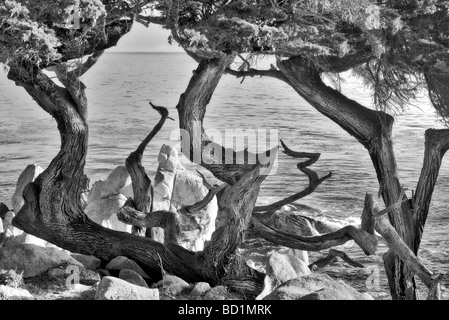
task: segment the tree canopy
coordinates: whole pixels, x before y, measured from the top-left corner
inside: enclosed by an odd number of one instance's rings
[[[282,59],[294,56],[301,56],[326,72],[340,72],[353,69],[372,87],[375,106],[383,110],[401,108],[426,85],[435,108],[445,122],[449,116],[449,106],[441,101],[441,91],[434,87],[444,85],[449,69],[449,2],[441,0],[421,1],[409,1],[339,0],[335,1],[321,0],[284,1],[278,0],[237,0],[233,1],[158,1],[155,7],[163,12],[166,26],[172,30],[173,38],[181,44],[186,50],[199,57],[210,58],[229,53],[273,54]]]
[[[21,0],[6,0],[0,6],[0,62],[8,66],[14,65],[29,69],[44,69],[73,59],[77,59],[117,44],[118,40],[131,29],[134,13],[139,11],[149,1],[131,1],[127,2],[112,0],[101,1],[97,0],[71,0],[55,1],[35,0],[31,1]]]

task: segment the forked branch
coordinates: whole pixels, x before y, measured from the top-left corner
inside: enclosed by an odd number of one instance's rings
[[[146,173],[145,169],[142,165],[142,157],[146,147],[162,128],[167,118],[171,119],[167,109],[163,107],[155,106],[150,102],[151,107],[157,111],[161,115],[161,119],[147,136],[140,144],[135,151],[130,154],[126,160],[126,167],[131,177],[135,206],[137,210],[146,213],[152,212],[153,192],[150,179]],[[134,232],[138,233],[139,229],[134,227]]]
[[[326,180],[332,176],[331,172],[327,175],[321,178],[319,178],[317,173],[312,170],[307,168],[317,162],[321,154],[320,153],[316,153],[296,152],[288,148],[285,143],[281,139],[281,143],[284,149],[284,153],[292,157],[297,158],[308,158],[308,160],[301,162],[297,164],[297,168],[302,172],[306,174],[309,180],[309,184],[307,188],[301,191],[282,200],[276,202],[269,205],[263,206],[256,206],[253,211],[254,213],[261,212],[273,212],[279,209],[283,206],[291,203],[307,196],[314,192],[321,183]]]

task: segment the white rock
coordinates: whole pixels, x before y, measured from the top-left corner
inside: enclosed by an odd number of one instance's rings
[[[123,194],[126,198],[133,197],[132,190],[132,183],[131,178],[125,166],[118,166],[112,171],[105,181],[102,188],[101,193],[101,198],[106,198],[114,195]]]
[[[7,237],[16,236],[22,235],[23,231],[17,228],[12,225],[12,219],[13,219],[15,215],[13,211],[8,211],[10,212],[7,212],[3,221],[4,227],[5,232]]]
[[[203,179],[196,173],[185,170],[177,170],[171,203],[178,209],[187,205],[192,205],[204,199],[204,197],[208,194],[209,190],[204,184]],[[193,239],[189,239],[179,244],[187,249],[195,251],[199,251],[203,250],[205,241],[209,241],[215,229],[215,221],[217,217],[218,205],[216,197],[214,196],[210,203],[203,209],[195,214],[196,221],[204,228],[199,238]],[[185,228],[181,225],[181,232],[191,230],[192,227]],[[197,227],[193,227],[194,230]]]
[[[158,156],[158,160],[159,164],[154,178],[154,183],[153,187],[154,195],[154,199],[153,204],[154,210],[160,210],[173,211],[174,208],[171,207],[171,199],[174,181],[175,179],[178,160],[178,155],[177,150],[169,146],[164,144],[161,148]]]
[[[303,298],[311,300],[366,300],[366,299],[370,300],[367,295],[362,294],[341,280],[334,279],[325,274],[311,274],[289,280],[280,285],[262,300],[299,300]]]
[[[23,191],[26,185],[34,181],[43,170],[41,167],[35,164],[31,164],[33,165],[28,165],[19,177],[17,182],[15,191],[12,199],[13,211],[17,214],[24,204],[24,200],[22,196]]]
[[[86,206],[90,203],[95,201],[101,199],[101,195],[103,187],[105,183],[105,182],[101,180],[97,180],[93,185],[87,197],[86,204]]]
[[[311,263],[309,263],[308,252],[304,250],[294,249],[290,248],[288,251],[288,254],[294,256],[305,263],[307,266]]]
[[[102,199],[98,199],[88,203],[85,209],[85,212],[88,217],[95,222],[107,228],[115,230],[120,231],[131,233],[132,226],[119,221],[117,217],[117,213],[127,200],[125,196],[119,194],[106,198]]]
[[[38,246],[43,247],[47,247],[48,243],[48,242],[44,240],[24,232],[21,235],[14,237],[14,241],[21,244],[29,244]]]
[[[285,282],[289,280],[297,278],[302,276],[311,274],[311,272],[307,265],[301,260],[291,255],[281,254],[277,252],[273,252],[270,256],[266,268],[266,275],[264,281],[264,288],[262,292],[256,297],[256,300],[260,300],[272,292],[276,287]]]
[[[0,297],[3,297],[7,299],[13,298],[24,299],[33,299],[33,297],[28,290],[20,288],[15,288],[3,285],[0,285]]]
[[[105,276],[101,281],[98,286],[95,296],[94,300],[159,300],[159,291],[156,289],[151,289],[136,285],[130,283],[124,280],[112,277]]]

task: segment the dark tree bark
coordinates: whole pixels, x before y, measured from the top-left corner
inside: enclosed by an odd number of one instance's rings
[[[146,173],[145,169],[142,164],[143,153],[149,142],[153,139],[163,126],[167,118],[169,118],[168,111],[164,108],[155,106],[150,102],[151,106],[161,114],[161,119],[153,129],[141,143],[136,150],[131,153],[126,160],[125,164],[131,178],[134,198],[133,205],[138,211],[150,214],[153,210],[153,188],[151,182],[151,180]],[[160,227],[156,226],[148,229],[141,226],[133,225],[132,230],[132,234],[145,235],[151,238],[162,243],[164,242],[164,230]]]

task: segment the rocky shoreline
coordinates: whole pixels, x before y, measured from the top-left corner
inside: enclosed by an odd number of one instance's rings
[[[0,204],[0,300],[186,300],[243,300],[247,299],[266,300],[374,300],[369,294],[359,292],[342,281],[315,270],[310,270],[307,251],[292,250],[288,253],[273,252],[265,258],[263,269],[265,276],[263,289],[257,297],[248,298],[244,294],[229,291],[225,286],[203,282],[189,283],[178,277],[166,273],[162,265],[160,277],[153,281],[136,262],[123,256],[114,257],[111,261],[102,261],[96,257],[69,252],[12,226],[12,219],[25,203],[22,194],[25,186],[36,179],[43,169],[34,164],[26,167],[19,178],[12,201],[13,209],[9,210],[5,204]],[[174,212],[180,208],[197,203],[207,195],[211,186],[202,175],[187,170],[180,164],[176,150],[168,146],[162,146],[158,159],[159,165],[154,181],[154,208]],[[131,232],[131,227],[118,219],[117,212],[133,194],[130,176],[124,166],[119,166],[104,180],[95,181],[88,193],[83,194],[81,201],[86,214],[91,220],[108,228],[124,232]],[[191,233],[192,225],[182,223],[177,240],[178,244],[191,251],[201,251],[215,229],[223,222],[218,211],[216,196],[201,211],[195,212],[194,223],[201,226],[201,232]],[[333,231],[333,227],[306,217],[292,215],[287,210],[273,216],[270,222],[273,226],[298,235],[311,236]],[[253,261],[248,259],[247,265],[257,270]]]
[[[220,285],[212,286],[205,282],[189,283],[178,277],[167,274],[161,268],[162,280],[155,282],[141,269],[137,263],[125,257],[116,257],[105,265],[96,257],[77,254],[72,254],[57,248],[42,247],[32,244],[19,244],[8,240],[0,251],[0,300],[246,300],[245,296],[228,290],[225,286]],[[325,274],[310,271],[307,266],[294,256],[277,253],[273,253],[268,260],[264,291],[255,299],[272,300],[375,300],[368,294],[359,292],[342,281],[334,279]]]

